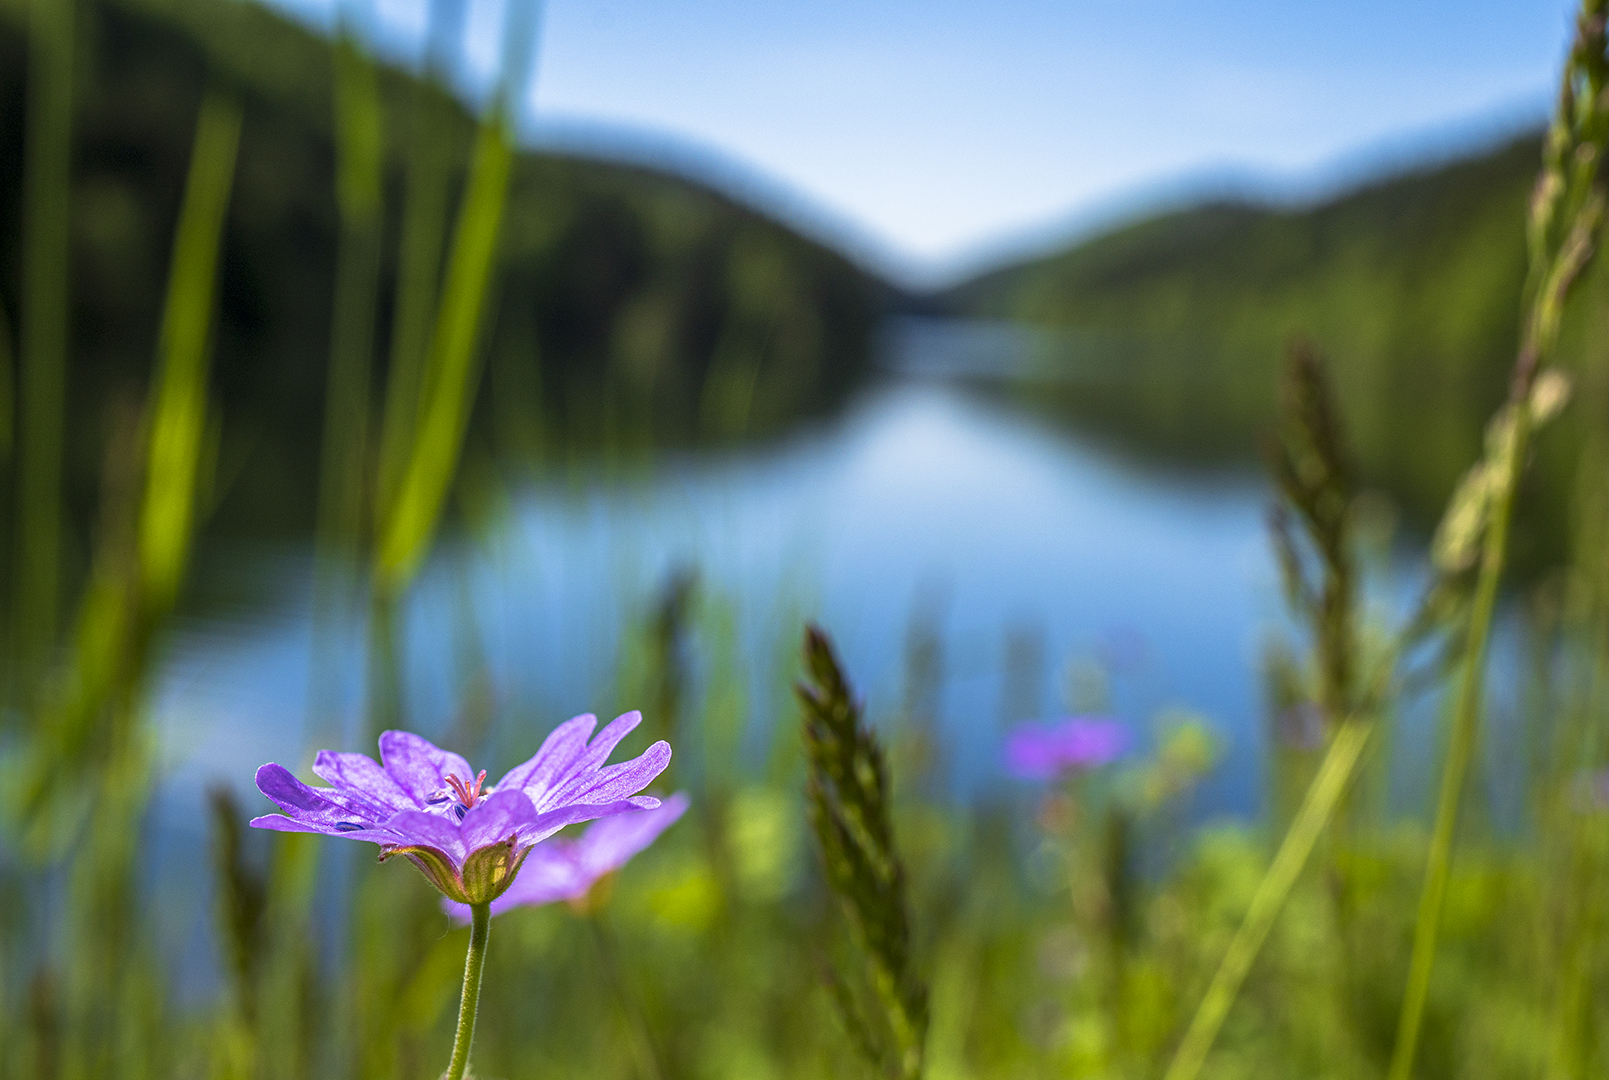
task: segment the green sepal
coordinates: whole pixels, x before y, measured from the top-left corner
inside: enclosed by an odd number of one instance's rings
[[[379,857],[379,861],[384,862],[395,856],[403,856],[416,866],[432,885],[451,901],[470,905],[475,902],[467,895],[462,882],[449,857],[438,849],[423,845],[408,845],[384,848]]]
[[[514,841],[510,839],[477,849],[468,855],[462,873],[462,889],[470,904],[489,903],[502,895],[513,882],[530,848],[516,852]]]

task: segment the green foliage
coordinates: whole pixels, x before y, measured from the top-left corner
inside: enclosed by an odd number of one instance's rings
[[[444,499],[454,478],[480,372],[479,338],[513,157],[512,134],[500,116],[483,125],[450,253],[435,330],[423,375],[414,436],[389,517],[379,524],[375,569],[376,586],[383,594],[396,594],[414,575],[435,532]]]
[[[158,380],[151,415],[145,498],[141,511],[138,542],[142,584],[148,604],[164,611],[176,601],[195,526],[198,479],[207,449],[205,445],[209,350],[216,300],[217,270],[224,220],[233,184],[242,117],[239,105],[220,95],[209,95],[202,101],[192,162],[174,244],[167,303],[160,332]]]
[[[151,738],[140,716],[153,642],[176,598],[190,557],[204,462],[209,336],[216,304],[218,244],[235,171],[240,109],[224,95],[209,92],[199,110],[187,184],[173,245],[163,323],[157,343],[158,374],[144,418],[125,418],[108,459],[103,531],[65,664],[47,669],[43,693],[24,681],[24,700],[31,706],[20,742],[0,760],[7,794],[5,850],[27,854],[35,883],[54,871],[66,880],[65,903],[49,914],[61,967],[39,967],[35,984],[43,988],[25,1047],[31,1065],[63,1077],[98,1076],[133,1059],[148,1065],[151,1043],[162,1041],[165,996],[147,992],[160,977],[157,957],[142,929],[140,832],[153,778]],[[37,885],[28,905],[41,917]],[[28,672],[13,655],[10,672]]]
[[[1358,586],[1351,520],[1357,490],[1324,366],[1309,346],[1293,348],[1283,382],[1279,435],[1269,454],[1271,472],[1283,498],[1273,514],[1273,538],[1291,608],[1314,627],[1316,656],[1322,675],[1317,702],[1333,724],[1358,706],[1354,690],[1357,662],[1355,611]],[[1322,564],[1322,581],[1316,586],[1310,582],[1286,515],[1287,506],[1300,515],[1307,535]]]
[[[808,812],[820,849],[828,883],[839,898],[865,966],[864,988],[839,974],[830,981],[845,1025],[870,1063],[886,1075],[912,1080],[921,1076],[928,1021],[927,989],[914,967],[904,871],[894,844],[888,783],[882,752],[873,734],[860,723],[860,711],[826,635],[813,625],[806,630],[804,654],[808,680],[798,686],[809,775],[807,786]]]
[[[961,313],[1022,319],[1047,331],[1038,376],[1023,388],[1024,399],[1149,452],[1223,459],[1247,459],[1277,420],[1280,358],[1295,339],[1319,343],[1328,359],[1339,408],[1348,417],[1356,482],[1387,492],[1425,529],[1434,523],[1461,473],[1480,448],[1485,422],[1503,399],[1522,328],[1520,299],[1527,277],[1526,211],[1542,150],[1534,135],[1463,159],[1385,179],[1310,207],[1276,208],[1247,203],[1218,203],[1156,215],[1075,244],[1063,253],[989,273],[950,292],[948,300]],[[1557,557],[1573,462],[1544,454],[1520,543],[1522,561],[1530,567]],[[1594,337],[1603,312],[1595,286],[1565,321],[1560,361],[1567,370],[1580,370],[1600,351]]]
[[[192,168],[174,241],[165,315],[158,344],[159,376],[144,424],[125,423],[123,443],[109,457],[103,535],[80,608],[73,647],[65,671],[51,671],[49,689],[36,701],[31,761],[17,796],[36,848],[58,850],[72,841],[72,823],[90,810],[95,771],[143,749],[131,719],[153,636],[175,602],[190,555],[198,493],[208,449],[204,436],[207,395],[207,348],[216,298],[216,262],[223,215],[234,175],[240,120],[239,108],[221,95],[208,95],[198,116]]]
[[[384,204],[384,134],[378,78],[372,61],[347,31],[333,44],[337,208],[340,222],[331,323],[329,372],[321,446],[318,534],[324,557],[349,563],[356,556],[363,537],[373,352],[382,255]]]
[[[1531,431],[1560,407],[1562,391],[1549,392],[1538,376],[1553,360],[1567,298],[1596,249],[1606,198],[1599,167],[1609,148],[1609,101],[1604,100],[1609,77],[1604,0],[1582,0],[1575,39],[1563,74],[1558,108],[1549,132],[1528,221],[1530,263],[1524,296],[1524,324],[1507,400],[1489,429],[1487,455],[1475,468],[1482,479],[1479,576],[1471,599],[1453,715],[1398,1032],[1389,1074],[1391,1080],[1411,1078],[1439,939],[1456,826],[1485,701],[1487,673],[1487,646],[1501,579],[1507,567],[1509,530],[1522,473],[1528,463]]]
[[[28,39],[27,143],[21,155],[12,147],[12,160],[23,159],[23,259],[20,313],[19,444],[16,553],[12,633],[19,647],[19,659],[30,673],[47,665],[56,630],[60,601],[60,556],[68,322],[68,261],[76,3],[33,0],[26,8]]]

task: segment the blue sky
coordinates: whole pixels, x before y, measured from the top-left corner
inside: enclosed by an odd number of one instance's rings
[[[1204,188],[1240,185],[1298,197],[1418,156],[1445,153],[1541,121],[1571,24],[1568,0],[1352,0],[1345,4],[1265,0],[858,0],[548,0],[533,91],[531,125],[537,141],[636,158],[662,159],[720,182],[849,248],[863,259],[912,283],[937,282],[1011,253],[1040,246],[1150,202],[1177,200]],[[417,46],[428,0],[343,0],[361,7],[384,51],[403,57]],[[504,0],[470,0],[463,75],[468,85],[486,80],[493,66]],[[337,0],[274,0],[309,21],[327,25]]]

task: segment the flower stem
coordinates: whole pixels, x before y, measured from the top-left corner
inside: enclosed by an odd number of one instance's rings
[[[471,906],[471,935],[467,955],[459,1018],[452,1058],[443,1080],[462,1080],[466,1072],[474,1031],[482,973],[489,931],[489,903]]]

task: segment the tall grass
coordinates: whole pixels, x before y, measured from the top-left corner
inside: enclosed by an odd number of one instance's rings
[[[385,135],[377,72],[344,15],[333,50],[337,204],[340,222],[317,508],[317,567],[310,703],[323,721],[339,685],[339,634],[356,605],[355,578],[364,543],[369,472],[372,365],[383,238]]]
[[[448,206],[450,125],[444,123],[446,84],[456,51],[453,40],[455,0],[434,0],[430,7],[425,76],[411,86],[402,215],[400,228],[397,281],[374,497],[374,519],[389,520],[417,426],[420,386],[429,349],[438,291]]]
[[[16,382],[16,366],[12,324],[4,308],[0,304],[0,470],[9,471],[15,450]]]
[[[164,312],[157,347],[156,378],[145,417],[125,422],[111,441],[100,538],[80,607],[67,666],[53,676],[33,713],[21,757],[7,771],[12,820],[21,820],[30,855],[63,876],[66,903],[55,911],[37,894],[28,905],[49,932],[31,952],[40,965],[35,985],[50,988],[32,1025],[19,1033],[35,1066],[65,1078],[103,1075],[110,1069],[159,1069],[160,1054],[149,1042],[164,1021],[161,996],[150,996],[155,958],[143,930],[138,888],[140,825],[152,783],[152,745],[140,718],[153,640],[174,605],[190,558],[200,488],[207,461],[207,374],[220,242],[234,174],[242,111],[231,99],[211,92],[201,102],[188,178],[174,238]]]
[[[434,331],[420,389],[417,429],[402,466],[394,505],[379,526],[375,562],[375,585],[380,594],[394,597],[414,576],[436,531],[444,501],[457,466],[483,356],[479,346],[501,215],[506,196],[513,152],[509,117],[498,115],[484,124],[478,138],[466,193],[455,230]]]
[[[805,634],[805,664],[808,680],[797,689],[804,715],[804,740],[809,761],[808,811],[830,885],[841,901],[862,963],[849,968],[857,974],[832,977],[830,984],[846,1027],[872,1068],[903,1080],[920,1080],[928,1026],[928,991],[911,955],[911,929],[904,870],[892,833],[889,778],[875,736],[862,725],[859,708],[827,637],[813,626]]]
[[[19,448],[12,633],[25,678],[43,664],[54,641],[59,608],[62,495],[62,448],[67,366],[69,213],[76,2],[33,0],[28,9],[30,51],[25,161],[23,298],[20,315]]]
[[[1534,401],[1539,376],[1553,357],[1567,297],[1595,252],[1606,198],[1599,166],[1609,146],[1609,102],[1605,102],[1605,2],[1584,0],[1544,155],[1544,166],[1533,197],[1528,233],[1530,252],[1523,331],[1508,401],[1488,436],[1487,458],[1475,468],[1482,511],[1479,575],[1469,615],[1453,721],[1440,791],[1390,1080],[1407,1080],[1412,1072],[1444,905],[1455,831],[1483,705],[1489,635],[1508,552],[1509,533],[1520,476],[1528,459],[1534,414],[1545,410]],[[1468,499],[1476,488],[1468,480],[1458,495]]]

